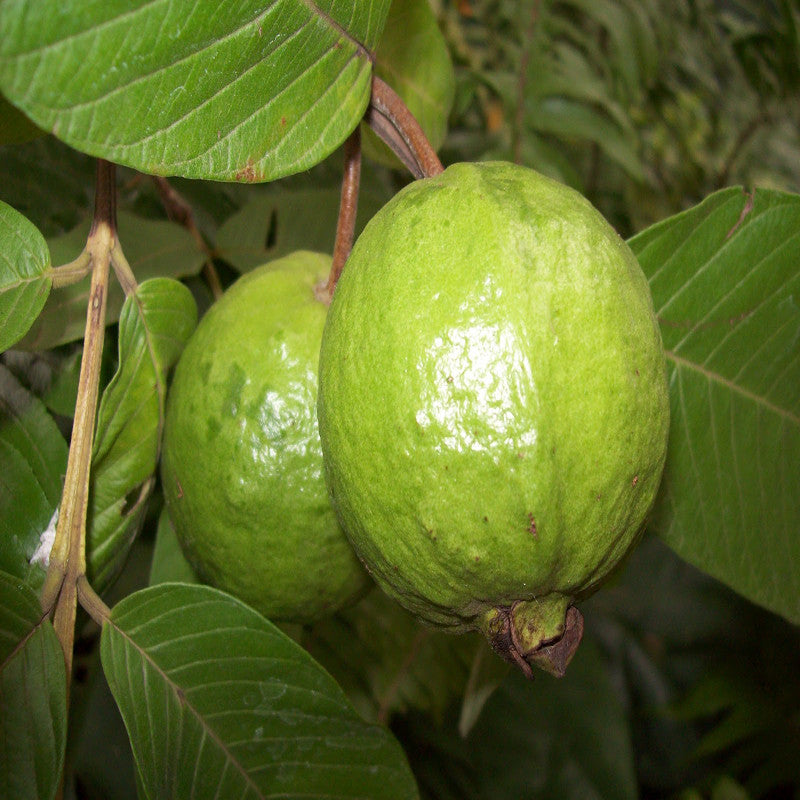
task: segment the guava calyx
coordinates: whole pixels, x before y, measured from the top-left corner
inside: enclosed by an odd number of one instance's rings
[[[554,600],[547,598],[543,601],[516,601],[510,606],[495,607],[486,613],[481,628],[495,651],[508,662],[518,666],[529,680],[533,678],[533,667],[537,667],[556,677],[562,677],[582,638],[584,625],[581,612],[565,598]]]

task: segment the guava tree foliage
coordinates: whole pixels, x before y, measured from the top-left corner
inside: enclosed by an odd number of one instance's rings
[[[798,105],[800,13],[793,2],[743,3],[739,16],[696,2],[666,14],[660,0],[460,0],[288,0],[205,3],[168,0],[0,0],[0,653],[0,796],[456,798],[636,797],[644,784],[655,797],[686,788],[687,796],[757,796],[800,783],[797,767],[800,639],[800,199],[790,181],[758,183],[758,170],[741,171],[749,144],[770,134],[786,151]],[[278,627],[235,598],[197,582],[161,509],[158,467],[170,373],[202,312],[236,275],[297,248],[330,252],[341,271],[354,235],[403,183],[438,170],[441,161],[498,157],[532,166],[584,190],[626,233],[650,285],[667,357],[671,412],[667,467],[643,543],[609,585],[585,605],[587,636],[565,678],[522,680],[471,635],[449,636],[424,627],[376,590],[349,609],[305,628]],[[707,87],[721,76],[737,89],[706,114]],[[674,39],[692,36],[692,63],[678,64]],[[682,186],[682,208],[668,203]],[[726,185],[741,174],[752,186]],[[127,754],[110,770],[111,753]]]

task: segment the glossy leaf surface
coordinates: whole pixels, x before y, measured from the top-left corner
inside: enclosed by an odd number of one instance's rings
[[[22,386],[5,366],[0,366],[0,569],[38,589],[44,578],[44,567],[30,562],[52,520],[60,501],[67,460],[67,443],[43,403]]]
[[[9,205],[0,201],[0,351],[5,350],[14,344],[28,331],[44,305],[50,291],[52,280],[50,272],[50,255],[45,240],[33,224]]]
[[[800,259],[800,196],[759,189],[750,194],[734,188],[713,194],[697,207],[657,224],[632,239],[630,243],[648,277],[668,359],[672,422],[665,478],[654,515],[653,528],[678,554],[755,602],[800,623],[800,405]]]
[[[264,181],[309,168],[334,150],[357,124],[369,100],[372,69],[370,54],[382,29],[388,5],[386,0],[316,2],[281,0],[266,4],[253,0],[187,4],[164,0],[126,2],[99,0],[42,0],[36,3],[8,0],[0,6],[0,86],[8,98],[38,124],[78,150],[147,172],[221,180]]]
[[[35,593],[10,575],[0,571],[0,796],[17,800],[44,800],[55,797],[64,761],[66,738],[66,673],[63,652],[51,623],[43,615]]]
[[[164,415],[168,371],[177,360],[197,322],[197,308],[189,290],[180,282],[167,278],[156,278],[142,283],[126,301],[120,317],[119,346],[119,369],[101,397],[92,462],[91,491],[87,529],[87,571],[95,589],[102,592],[120,571],[146,510],[146,501],[153,487],[159,454]]]
[[[305,797],[389,799],[417,797],[416,787],[400,747],[386,729],[361,720],[333,680],[302,649],[249,607],[211,587],[164,584],[132,594],[116,606],[103,630],[101,650],[104,671],[126,723],[143,786],[151,797]]]

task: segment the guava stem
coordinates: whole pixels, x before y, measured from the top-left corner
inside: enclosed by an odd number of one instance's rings
[[[380,137],[417,179],[433,176],[443,172],[443,166],[430,142],[416,119],[402,100],[379,76],[373,76],[371,98],[364,119],[376,134]]]
[[[86,572],[85,546],[91,460],[95,420],[98,401],[101,359],[103,347],[111,255],[116,239],[116,200],[115,167],[107,161],[99,160],[97,166],[95,212],[86,247],[90,259],[91,283],[75,413],[57,529],[41,599],[44,612],[53,611],[53,624],[62,647],[68,679],[71,674],[77,601],[77,584]]]
[[[326,287],[320,299],[329,304],[336,285],[353,245],[357,212],[361,165],[361,145],[360,126],[357,126],[347,139],[344,146],[344,167],[335,242],[331,269]]]

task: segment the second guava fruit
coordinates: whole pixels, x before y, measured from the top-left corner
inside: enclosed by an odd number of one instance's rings
[[[453,165],[438,176],[414,182],[396,195],[369,223],[357,241],[335,291],[321,345],[318,413],[327,478],[336,510],[359,556],[382,588],[421,619],[452,630],[481,629],[499,653],[529,674],[533,664],[560,676],[582,637],[582,618],[574,604],[592,592],[628,552],[640,532],[659,485],[666,452],[669,413],[664,354],[647,282],[632,252],[599,213],[578,193],[525,167],[497,162]]]
[[[249,272],[234,283],[203,317],[178,362],[168,396],[163,445],[162,480],[167,509],[185,555],[202,579],[242,599],[271,619],[307,623],[332,613],[360,596],[370,582],[337,522],[326,492],[316,414],[318,354],[327,307],[315,297],[315,287],[330,271],[331,257],[311,252],[296,252]]]

